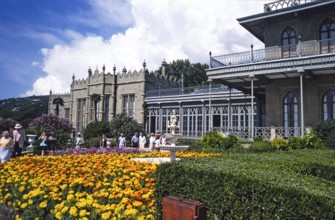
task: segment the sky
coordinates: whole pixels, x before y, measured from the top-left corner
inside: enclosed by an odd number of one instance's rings
[[[188,59],[193,63],[208,63],[210,50],[213,56],[250,50],[250,45],[254,44],[254,49],[262,48],[263,44],[239,24],[236,19],[255,14],[262,13],[264,4],[272,1],[266,0],[137,0],[2,0],[0,4],[0,99],[30,96],[35,95],[48,95],[51,89],[53,93],[64,93],[69,92],[73,74],[78,79],[85,79],[88,75],[88,68],[101,70],[104,64],[107,72],[112,72],[114,64],[117,72],[121,72],[123,67],[131,71],[141,69],[145,59],[149,71],[157,70],[164,59],[168,63],[178,59]]]

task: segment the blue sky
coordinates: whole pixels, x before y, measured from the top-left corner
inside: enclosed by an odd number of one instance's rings
[[[135,0],[2,0],[0,6],[0,99],[23,96],[47,94],[50,89],[55,93],[68,92],[72,75],[75,74],[76,79],[87,78],[87,68],[95,69],[105,65],[108,72],[115,66],[120,70],[125,67],[129,70],[139,70],[143,61],[147,62],[149,69],[156,70],[164,58],[168,63],[176,59],[189,59],[193,62],[207,62],[210,49],[216,55],[238,51],[248,50],[251,43],[256,44],[260,43],[236,23],[236,18],[262,12],[262,5],[268,1],[177,0],[163,0],[157,1]],[[236,34],[231,36],[232,31]]]

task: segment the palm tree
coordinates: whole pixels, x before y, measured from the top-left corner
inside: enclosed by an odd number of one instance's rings
[[[101,96],[98,94],[95,93],[90,96],[91,99],[94,103],[95,121],[97,121],[97,111],[98,103],[101,99]]]
[[[56,110],[55,108],[56,112],[56,115],[59,115],[59,105],[64,106],[64,102],[63,99],[58,97],[58,98],[53,99],[53,104],[56,105]]]

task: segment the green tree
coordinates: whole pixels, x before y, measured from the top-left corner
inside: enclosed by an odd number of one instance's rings
[[[184,87],[197,86],[195,85],[206,84],[207,82],[207,78],[205,70],[209,68],[207,64],[195,63],[192,64],[188,59],[184,60],[176,60],[166,65],[166,73],[167,75],[176,77],[179,81],[183,78],[184,83]],[[160,68],[159,72],[162,72],[162,69]]]
[[[59,115],[59,106],[64,106],[64,102],[62,98],[58,97],[59,98],[55,98],[53,101],[53,104],[56,105],[56,115]]]
[[[98,121],[94,122],[90,122],[86,127],[84,130],[84,136],[86,140],[88,140],[92,138],[99,138],[104,134],[107,136],[105,137],[110,137],[111,135],[111,123],[108,121]]]
[[[137,121],[130,117],[126,114],[124,113],[120,113],[122,114],[117,114],[115,118],[111,121],[111,133],[110,133],[113,138],[117,138],[120,134],[121,133],[123,133],[127,140],[129,141],[135,132],[143,132],[143,129]]]
[[[94,109],[95,121],[98,121],[97,117],[97,113],[98,103],[101,99],[101,96],[98,94],[95,93],[90,96],[91,99],[94,103]]]

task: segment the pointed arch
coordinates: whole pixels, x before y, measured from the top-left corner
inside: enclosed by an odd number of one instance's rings
[[[335,118],[335,92],[333,89],[330,89],[323,95],[322,100],[323,116],[323,120],[334,120]]]
[[[296,55],[296,33],[294,29],[290,26],[287,26],[283,31],[281,37],[281,42],[282,48],[283,58],[291,57],[295,57]]]
[[[298,102],[297,98],[292,92],[288,92],[284,98],[283,103],[284,122],[284,126],[285,128],[294,127],[298,127]]]
[[[333,19],[327,18],[326,18],[322,24],[321,24],[319,32],[320,32],[320,38],[321,44],[320,42],[321,49],[321,53],[328,53],[335,52],[335,22]]]

